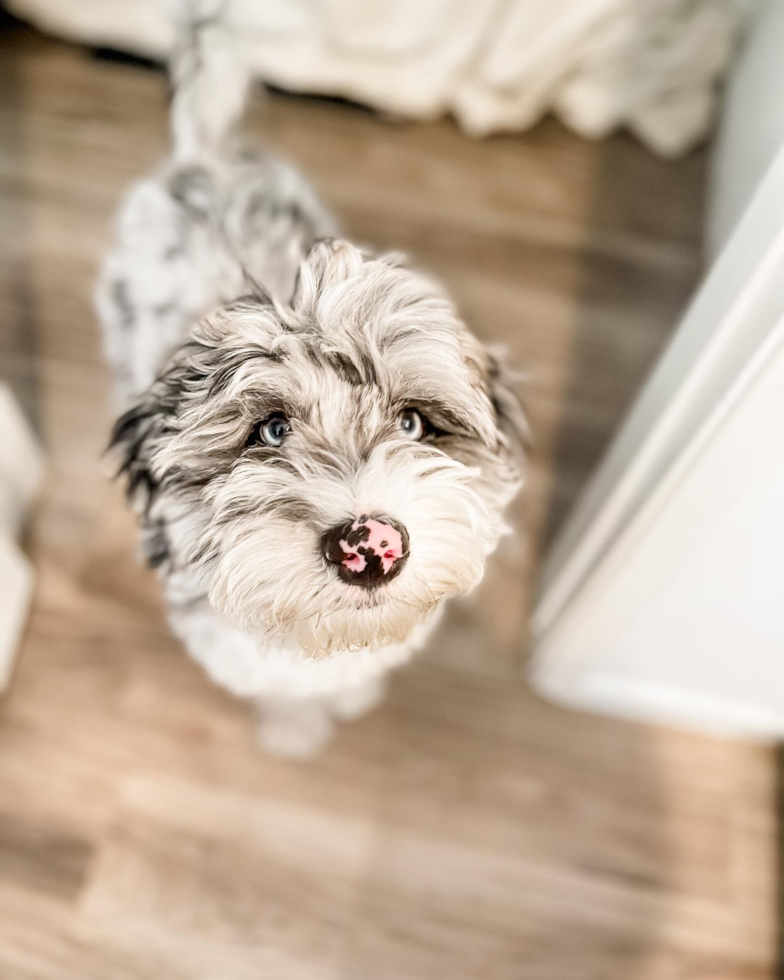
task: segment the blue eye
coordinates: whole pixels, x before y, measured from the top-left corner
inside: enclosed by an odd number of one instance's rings
[[[285,439],[290,434],[291,425],[286,416],[277,413],[255,426],[249,442],[260,442],[272,448],[280,447]]]
[[[400,430],[404,437],[412,441],[417,441],[421,440],[425,432],[425,425],[422,416],[414,409],[406,409],[400,414],[398,423]]]

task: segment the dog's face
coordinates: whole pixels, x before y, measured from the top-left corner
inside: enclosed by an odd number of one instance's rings
[[[388,258],[368,258],[347,243],[319,243],[303,265],[291,306],[243,299],[200,323],[144,398],[116,424],[114,442],[122,450],[131,495],[146,508],[148,522],[165,521],[174,563],[185,561],[199,569],[215,609],[244,630],[276,636],[315,655],[400,641],[439,603],[476,585],[503,528],[502,511],[520,485],[519,446],[524,424],[519,405],[502,382],[496,362],[471,335],[433,284]]]

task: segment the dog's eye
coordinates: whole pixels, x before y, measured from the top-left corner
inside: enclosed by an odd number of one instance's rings
[[[422,416],[414,409],[410,408],[405,410],[400,414],[398,423],[400,430],[404,437],[412,441],[417,441],[421,440],[425,433],[425,424]]]
[[[249,445],[260,443],[275,448],[280,447],[292,429],[289,420],[283,414],[276,414],[255,425],[248,440]]]

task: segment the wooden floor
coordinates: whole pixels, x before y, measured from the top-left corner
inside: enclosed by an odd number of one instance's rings
[[[10,25],[0,41],[0,365],[39,424],[50,458],[49,482],[30,539],[40,584],[13,689],[0,705],[0,979],[5,980],[623,980],[759,980],[775,976],[776,793],[774,759],[767,750],[565,712],[536,700],[524,684],[525,622],[539,553],[588,473],[666,337],[698,274],[704,154],[673,165],[654,161],[626,137],[591,146],[548,121],[529,136],[469,142],[449,124],[396,127],[352,106],[274,96],[253,120],[315,180],[354,238],[409,250],[449,282],[478,333],[505,342],[527,374],[526,396],[536,441],[528,499],[515,515],[529,542],[508,544],[474,604],[457,607],[426,658],[397,676],[387,705],[365,720],[345,728],[323,758],[307,766],[271,761],[253,747],[248,708],[210,685],[167,633],[153,576],[134,561],[134,528],[97,464],[109,424],[108,385],[89,293],[119,195],[165,151],[165,82],[153,71],[102,60]]]

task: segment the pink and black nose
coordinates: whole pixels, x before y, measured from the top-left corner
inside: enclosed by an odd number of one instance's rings
[[[368,589],[374,589],[389,582],[399,574],[408,558],[409,550],[409,538],[405,527],[385,517],[363,515],[356,519],[331,528],[324,533],[321,540],[322,551],[327,561],[333,565],[342,581]]]

